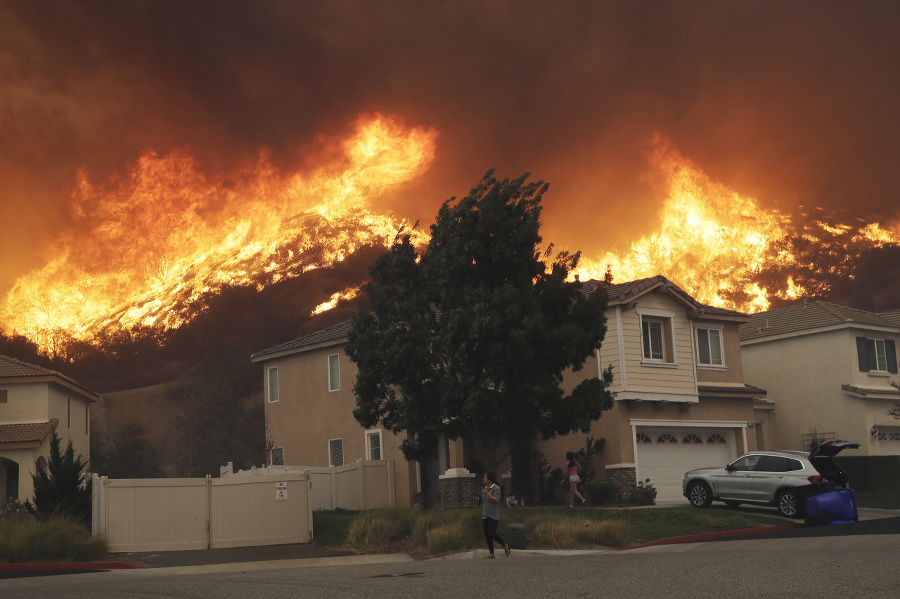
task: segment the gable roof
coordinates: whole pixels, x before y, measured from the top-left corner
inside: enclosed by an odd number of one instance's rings
[[[90,401],[96,402],[100,399],[98,394],[82,386],[70,378],[56,371],[32,364],[4,355],[0,355],[0,384],[7,383],[38,382],[50,382],[55,383],[74,391]]]
[[[595,280],[590,280],[585,282],[582,289],[583,293],[589,294],[599,287],[604,288],[608,294],[608,306],[625,305],[637,301],[641,296],[662,291],[668,292],[687,307],[691,312],[690,317],[695,318],[705,318],[744,321],[748,320],[749,316],[741,312],[707,305],[698,301],[665,277],[661,275],[618,284]]]
[[[0,424],[0,447],[12,448],[13,444],[16,448],[27,448],[40,447],[43,443],[57,427],[59,422],[57,418],[46,422],[9,424]]]
[[[895,311],[883,312],[878,315],[885,320],[889,322],[895,326],[900,327],[900,310],[893,310]]]
[[[328,346],[337,345],[346,341],[353,322],[349,320],[305,336],[261,351],[251,355],[251,362],[259,362],[283,356]]]
[[[775,309],[751,315],[749,321],[739,327],[741,342],[765,339],[785,335],[811,333],[853,326],[888,331],[900,332],[900,313],[895,317],[889,313],[888,318],[878,314],[822,301],[813,301]]]
[[[662,290],[670,293],[692,311],[691,317],[744,321],[750,318],[746,314],[731,310],[710,306],[700,303],[673,283],[661,275],[619,284],[609,284],[602,281],[590,280],[583,284],[582,291],[586,296],[599,287],[606,289],[610,306],[630,303],[645,294]],[[251,362],[260,362],[288,355],[339,344],[346,342],[353,322],[348,320],[305,336],[255,353],[251,355]]]

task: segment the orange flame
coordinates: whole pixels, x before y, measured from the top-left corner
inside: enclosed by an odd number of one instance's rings
[[[799,235],[814,244],[822,242],[824,238],[839,238],[844,245],[854,242],[874,247],[900,243],[900,228],[885,229],[875,222],[857,230],[845,224],[815,220],[811,226],[800,231],[789,217],[776,210],[763,210],[754,199],[745,197],[710,179],[697,167],[678,153],[667,141],[657,136],[653,163],[664,176],[668,187],[668,196],[660,212],[660,225],[657,231],[633,243],[628,253],[621,255],[609,252],[598,258],[583,257],[576,272],[580,279],[603,278],[608,265],[616,281],[621,282],[662,274],[680,285],[684,290],[703,303],[750,313],[767,310],[771,296],[794,300],[807,294],[807,289],[788,276],[777,289],[762,288],[753,280],[754,275],[765,269],[791,270],[801,259],[785,241]]]
[[[182,307],[202,293],[229,284],[267,285],[301,272],[337,263],[362,246],[376,244],[389,245],[404,222],[369,210],[367,201],[422,174],[434,159],[437,131],[420,128],[407,129],[388,117],[376,115],[360,120],[356,134],[344,142],[342,160],[306,174],[279,175],[263,150],[256,164],[226,178],[215,179],[199,171],[192,156],[181,150],[162,157],[150,151],[142,155],[126,180],[110,182],[108,186],[93,186],[82,172],[70,206],[76,225],[57,241],[53,249],[54,256],[43,268],[18,278],[0,309],[0,320],[8,331],[24,334],[48,350],[61,330],[77,338],[86,338],[108,327],[117,329],[138,325],[175,327],[183,322]],[[422,243],[424,234],[412,230],[415,242]]]

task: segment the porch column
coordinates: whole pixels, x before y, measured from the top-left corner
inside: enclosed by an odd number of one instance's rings
[[[477,483],[475,474],[470,472],[463,466],[464,458],[464,444],[462,439],[448,440],[447,446],[448,450],[449,468],[445,473],[439,476],[441,497],[440,502],[440,510],[470,508],[476,506],[476,499],[474,493]]]

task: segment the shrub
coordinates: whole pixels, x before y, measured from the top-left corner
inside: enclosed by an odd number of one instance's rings
[[[17,499],[10,498],[0,504],[0,520],[12,521],[25,519],[30,520],[34,518],[33,507],[27,502],[21,502]]]
[[[614,483],[607,481],[595,481],[584,484],[585,490],[591,503],[602,505],[618,503],[619,493],[618,488]]]
[[[348,530],[348,540],[355,549],[369,549],[393,545],[411,534],[411,524],[414,518],[415,509],[409,508],[395,508],[391,509],[374,510],[363,513],[352,522]]]
[[[91,535],[81,524],[65,519],[52,517],[44,521],[27,518],[0,519],[0,562],[81,561],[88,561],[105,558],[108,554],[108,546],[104,538]]]
[[[546,517],[537,521],[530,533],[530,537],[537,545],[550,547],[556,549],[570,549],[588,544],[620,547],[627,543],[627,524],[620,520],[603,520],[599,521],[585,518],[559,517]]]
[[[75,455],[71,440],[69,440],[65,452],[60,453],[60,439],[55,431],[51,434],[49,460],[47,466],[40,465],[36,468],[37,472],[31,475],[34,488],[33,507],[38,517],[44,521],[54,517],[64,517],[89,528],[91,522],[91,486],[84,482],[82,474],[88,462],[80,455]]]
[[[447,553],[471,547],[471,539],[464,522],[460,521],[452,522],[429,529],[426,534],[426,546],[429,552],[434,554],[443,553]]]
[[[646,505],[651,505],[655,504],[657,493],[657,491],[648,478],[644,481],[639,481],[634,489],[631,490],[627,502],[631,504]]]

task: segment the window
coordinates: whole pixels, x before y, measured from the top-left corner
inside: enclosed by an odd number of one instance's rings
[[[678,441],[674,435],[667,433],[662,433],[657,439],[657,443],[677,443]]]
[[[67,428],[71,429],[71,398],[67,398]]]
[[[894,374],[898,374],[898,367],[895,341],[890,339],[872,339],[861,337],[857,337],[857,345],[859,368],[860,372],[888,372]]]
[[[8,399],[8,394],[7,390],[3,389],[0,389],[0,403],[7,403]]]
[[[697,328],[698,361],[700,365],[723,366],[724,364],[722,345],[722,331],[719,329],[707,328]]]
[[[344,464],[342,439],[333,439],[329,441],[329,462],[330,466],[341,466]]]
[[[762,456],[754,455],[747,455],[737,460],[730,465],[730,470],[742,472],[747,471],[753,471],[760,460]]]
[[[661,361],[664,359],[662,334],[663,324],[661,320],[653,319],[642,319],[642,328],[643,358],[649,360],[657,360]]]
[[[684,436],[682,443],[689,444],[702,444],[703,442],[702,438],[695,434],[688,434]]]
[[[382,460],[382,437],[381,430],[369,431],[365,433],[366,441],[366,460]]]
[[[328,356],[329,384],[329,391],[336,391],[340,390],[340,377],[339,354],[333,354]]]
[[[273,403],[279,401],[279,388],[278,371],[277,367],[272,367],[268,369],[268,399],[270,403]]]
[[[708,437],[707,442],[709,444],[722,444],[727,443],[725,439],[722,435],[718,434],[713,434]]]
[[[271,454],[271,465],[284,465],[284,451],[283,447],[273,447]]]
[[[650,436],[644,433],[637,433],[636,435],[636,439],[637,443],[652,443],[652,440]]]
[[[85,405],[85,435],[89,435],[89,405]]]

